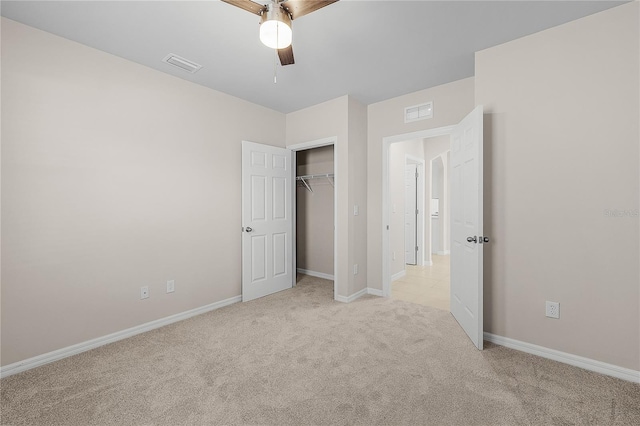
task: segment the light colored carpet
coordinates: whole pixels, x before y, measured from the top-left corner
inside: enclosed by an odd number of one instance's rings
[[[2,424],[13,425],[82,425],[105,424],[132,425],[203,425],[242,424],[299,425],[354,424],[415,425],[640,424],[640,386],[493,345],[481,352],[475,349],[448,312],[402,301],[366,296],[348,305],[332,301],[332,282],[304,276],[296,288],[247,303],[234,305],[13,376],[0,380]]]

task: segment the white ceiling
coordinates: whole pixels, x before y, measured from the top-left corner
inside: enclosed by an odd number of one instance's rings
[[[42,1],[2,1],[1,14],[6,17],[150,67],[282,112],[290,112],[347,94],[368,104],[474,75],[474,52],[499,44],[624,3],[617,1],[421,1],[342,0],[293,22],[295,64],[286,67],[274,66],[275,52],[261,44],[258,38],[259,17],[225,3],[214,1]],[[168,53],[174,53],[204,66],[200,71],[192,75],[161,62]],[[274,68],[278,77],[274,85]]]

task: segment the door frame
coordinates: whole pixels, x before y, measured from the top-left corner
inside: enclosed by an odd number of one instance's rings
[[[286,146],[286,149],[292,150],[292,193],[293,225],[293,260],[292,264],[293,270],[293,286],[296,286],[297,266],[297,201],[296,180],[297,152],[300,151],[332,145],[334,147],[333,154],[334,192],[334,211],[333,215],[334,235],[333,262],[334,300],[337,300],[338,279],[337,268],[338,237],[337,232],[337,204],[338,188],[341,188],[341,181],[338,175],[337,136],[333,136]]]
[[[409,164],[416,164],[418,176],[416,187],[417,200],[416,205],[418,210],[418,214],[416,218],[416,243],[418,247],[418,253],[416,253],[416,266],[424,266],[425,240],[425,217],[424,213],[425,209],[425,178],[424,174],[425,166],[425,160],[409,154],[405,154],[405,166]]]
[[[454,125],[437,128],[385,137],[382,140],[382,208],[382,226],[381,230],[382,236],[382,297],[389,297],[391,293],[390,253],[389,220],[390,222],[389,205],[389,149],[391,144],[401,142],[418,139],[424,139],[433,137],[450,135],[456,126]]]

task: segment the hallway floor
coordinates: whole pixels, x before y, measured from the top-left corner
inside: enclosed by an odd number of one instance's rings
[[[449,311],[450,307],[450,280],[449,255],[432,255],[433,266],[420,266],[406,265],[406,275],[392,283],[391,290],[391,294],[392,298]]]

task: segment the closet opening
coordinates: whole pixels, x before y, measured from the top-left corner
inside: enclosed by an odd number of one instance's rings
[[[335,298],[335,181],[334,144],[294,151],[296,176],[295,183],[295,241],[296,285],[309,285],[327,292],[329,297]]]

